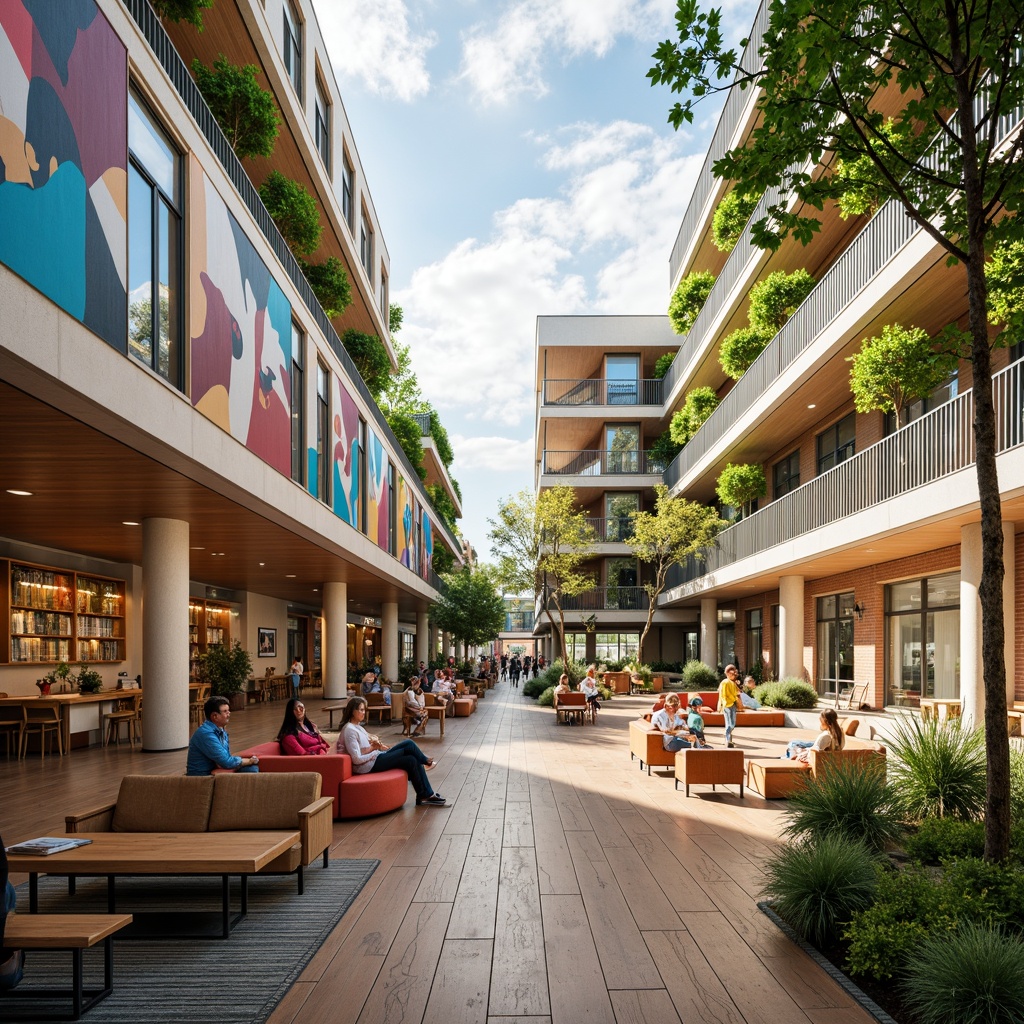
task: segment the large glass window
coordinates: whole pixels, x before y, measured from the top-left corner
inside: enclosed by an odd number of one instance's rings
[[[331,171],[331,106],[327,98],[327,92],[317,79],[315,94],[315,145],[329,175]]]
[[[284,64],[286,72],[291,81],[296,92],[301,100],[302,94],[302,23],[294,6],[290,0],[285,0],[283,7],[284,14],[283,19]]]
[[[317,497],[326,504],[331,505],[330,485],[331,480],[330,396],[330,373],[318,360],[317,369],[317,426],[318,484]]]
[[[183,389],[183,366],[181,270],[182,254],[181,159],[178,152],[146,106],[133,92],[129,97],[128,254],[129,297],[128,351],[179,389]]]
[[[637,656],[639,645],[639,633],[597,633],[595,637],[595,659],[597,663],[604,663],[629,660]],[[586,633],[567,633],[565,637],[568,656],[573,661],[586,662]]]
[[[345,220],[351,230],[353,226],[354,171],[347,154],[343,154],[342,187],[342,209]]]
[[[799,487],[800,483],[800,454],[798,449],[774,465],[773,470],[773,498],[777,499]]]
[[[365,210],[361,213],[360,232],[360,260],[372,284],[374,278],[373,269],[373,232]]]
[[[916,706],[922,697],[955,699],[959,697],[959,641],[960,619],[959,597],[960,573],[948,574],[890,585],[886,589],[886,621],[887,631],[886,672],[889,704]]]
[[[305,425],[303,355],[304,334],[293,320],[291,330],[292,362],[290,388],[291,478],[298,483],[305,484]]]
[[[855,454],[855,413],[850,414],[817,436],[817,471],[820,475]]]
[[[854,616],[855,599],[853,591],[817,598],[817,632],[818,664],[817,681],[819,694],[837,692],[854,679]]]
[[[641,590],[638,584],[638,564],[635,558],[618,557],[606,559],[606,579],[607,587],[606,608],[637,609],[642,607]]]
[[[610,424],[605,427],[607,468],[607,473],[637,473],[639,469],[640,428],[638,424]]]
[[[717,651],[719,672],[723,669],[726,664],[735,663],[736,659],[735,652],[736,614],[735,609],[718,609],[717,616]]]
[[[380,311],[386,325],[390,323],[389,300],[388,278],[382,263],[380,274],[380,286],[379,291]]]
[[[638,355],[616,355],[605,356],[605,368],[607,395],[607,404],[637,404],[638,398],[640,361]]]
[[[633,515],[639,511],[640,495],[636,492],[611,492],[605,494],[605,529],[604,540],[612,542],[625,541],[632,536]]]
[[[763,663],[763,609],[751,609],[746,612],[746,672],[753,672],[755,667],[761,667]]]

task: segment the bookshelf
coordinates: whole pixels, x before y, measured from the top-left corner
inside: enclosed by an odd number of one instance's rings
[[[189,628],[190,678],[198,678],[200,658],[212,647],[225,645],[231,642],[230,632],[231,610],[228,605],[202,599],[192,598],[189,605]]]

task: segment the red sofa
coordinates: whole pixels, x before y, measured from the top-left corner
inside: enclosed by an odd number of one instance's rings
[[[278,741],[272,741],[238,752],[241,757],[258,756],[260,772],[273,773],[316,772],[322,776],[321,795],[333,797],[333,816],[335,820],[367,817],[389,812],[403,806],[408,795],[408,777],[404,771],[397,769],[360,775],[352,773],[351,760],[348,754],[330,753],[318,756],[293,756],[281,755]]]

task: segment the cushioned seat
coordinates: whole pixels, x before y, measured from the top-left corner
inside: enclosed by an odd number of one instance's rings
[[[740,788],[740,796],[743,797],[744,775],[744,754],[742,750],[734,749],[690,749],[681,750],[675,753],[675,789],[683,782],[687,797],[691,785],[711,785],[713,790],[717,784],[738,784]]]

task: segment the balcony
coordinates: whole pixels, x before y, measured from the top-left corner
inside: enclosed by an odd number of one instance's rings
[[[621,379],[545,379],[543,383],[543,404],[547,406],[569,406],[573,407],[590,406],[600,407],[611,406],[655,406],[660,408],[663,401],[664,388],[662,379],[625,380]]]
[[[665,472],[665,462],[648,451],[616,451],[610,450],[554,451],[545,450],[542,454],[541,475],[593,477],[599,476],[656,475]]]
[[[607,518],[587,518],[586,523],[594,531],[596,543],[626,543],[631,537],[633,532],[632,519],[631,515]]]
[[[562,607],[564,611],[593,611],[610,610],[646,612],[648,607],[646,590],[640,586],[612,586],[597,587],[571,597],[562,597]]]
[[[973,391],[966,392],[720,533],[715,546],[704,550],[702,559],[691,556],[684,565],[670,573],[669,588],[691,584],[730,565],[867,510],[972,466],[975,458],[973,425],[974,413]],[[1024,361],[1018,361],[993,377],[997,454],[1024,443]],[[806,555],[821,553],[808,550]]]

